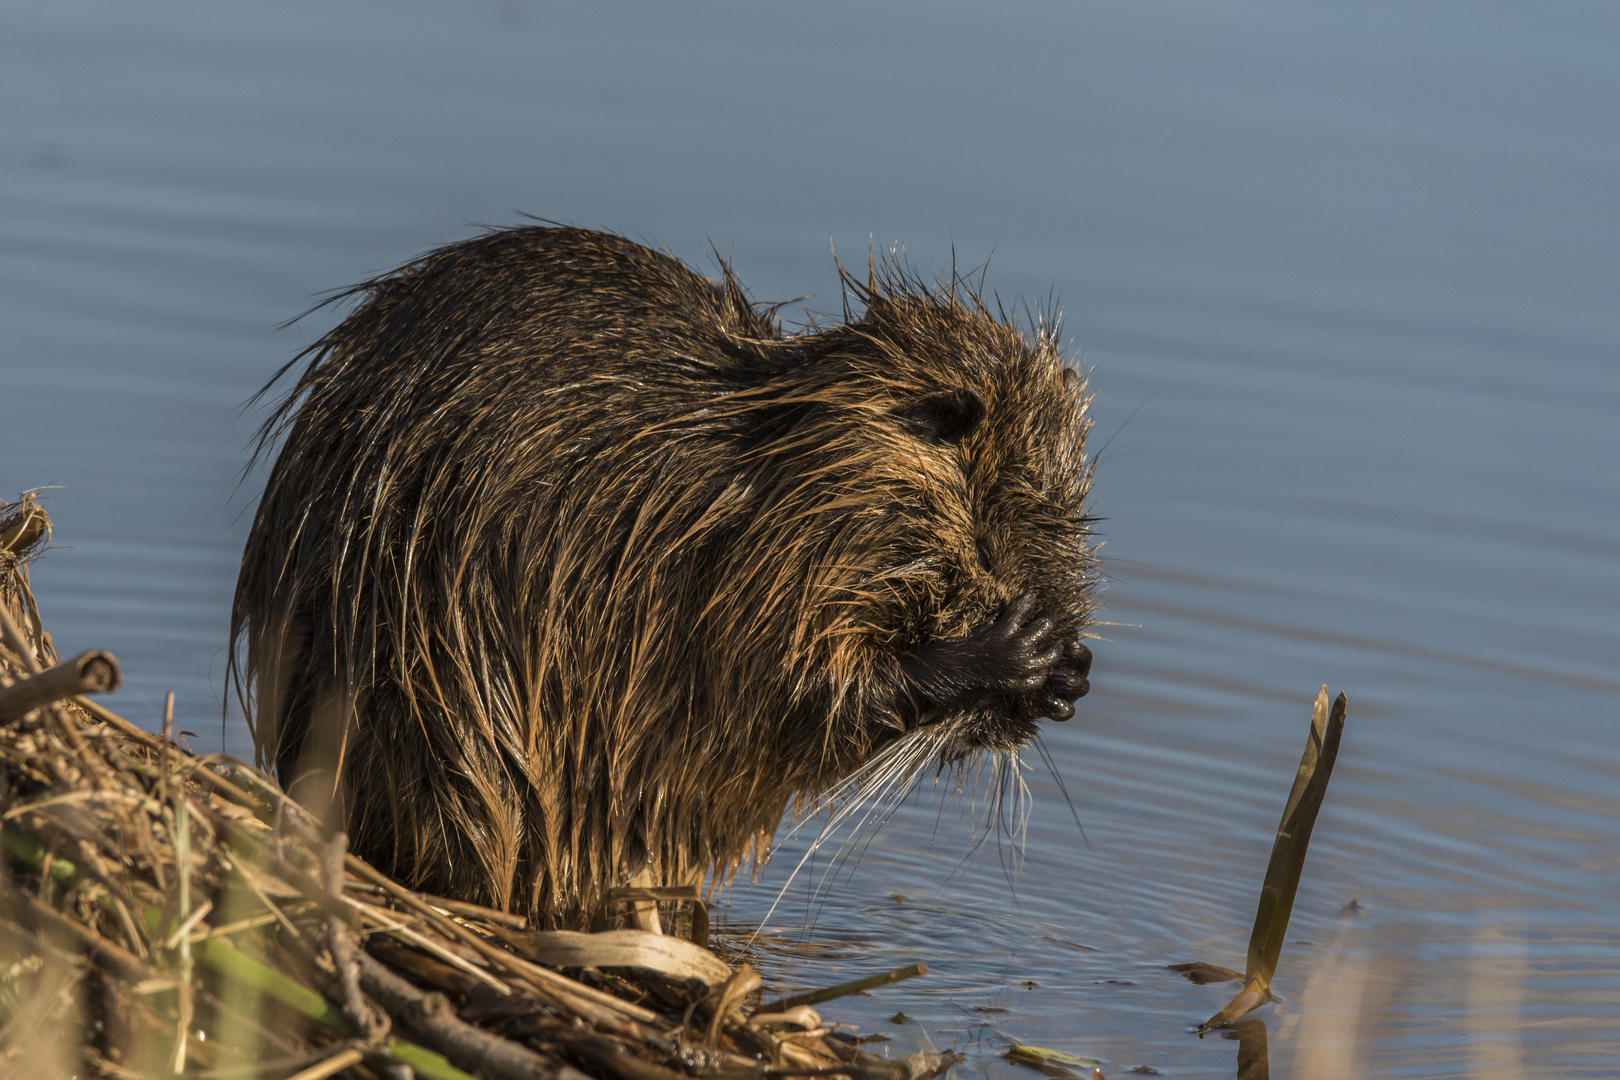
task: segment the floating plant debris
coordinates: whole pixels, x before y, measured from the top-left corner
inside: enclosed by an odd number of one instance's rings
[[[1167,965],[1168,969],[1182,973],[1185,978],[1197,985],[1243,980],[1244,974],[1235,970],[1201,962],[1180,964]]]
[[[1048,1075],[1060,1078],[1093,1075],[1093,1071],[1101,1064],[1100,1060],[1067,1053],[1032,1045],[1014,1043],[1004,1054],[1008,1061],[1034,1068]],[[1086,1070],[1076,1074],[1075,1069]]]

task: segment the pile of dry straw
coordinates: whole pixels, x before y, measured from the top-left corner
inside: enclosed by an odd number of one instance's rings
[[[811,1005],[843,992],[916,973],[916,969],[761,1005],[760,976],[746,964],[729,965],[705,947],[707,917],[694,893],[626,891],[621,899],[645,915],[653,903],[693,929],[700,943],[634,929],[588,934],[528,931],[520,917],[411,892],[345,851],[345,837],[329,833],[257,770],[221,755],[199,757],[171,740],[144,732],[83,696],[117,686],[118,663],[100,650],[60,663],[28,585],[27,562],[49,541],[50,523],[36,501],[0,505],[0,1053],[0,1076],[158,1076],[316,1080],[326,1076],[515,1080],[675,1080],[679,1077],[849,1076],[853,1080],[922,1080],[949,1065],[950,1055],[920,1054],[896,1062],[861,1052],[852,1037],[825,1028]]]

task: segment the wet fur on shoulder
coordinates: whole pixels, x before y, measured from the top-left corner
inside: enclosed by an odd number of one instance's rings
[[[1078,638],[1090,615],[1086,390],[1046,324],[1024,334],[959,280],[927,284],[889,262],[844,285],[860,316],[791,335],[749,300],[728,266],[714,282],[673,258],[609,233],[525,226],[451,244],[343,295],[355,310],[307,352],[297,384],[264,426],[260,455],[282,442],[253,524],[232,609],[233,672],[262,756],[303,799],[328,807],[360,855],[418,887],[578,926],[627,875],[645,867],[659,883],[689,883],[763,851],[791,799],[814,797],[922,732],[929,750],[913,769],[1022,745],[1041,716],[1068,717],[1090,661]]]

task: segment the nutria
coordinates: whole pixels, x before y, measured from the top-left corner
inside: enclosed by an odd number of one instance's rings
[[[262,758],[297,795],[328,808],[359,854],[416,888],[528,913],[546,925],[578,925],[633,872],[670,885],[730,875],[746,855],[762,856],[790,800],[812,798],[875,760],[915,771],[1018,748],[1035,734],[1037,718],[1067,719],[1088,687],[1089,652],[1079,640],[1091,609],[1086,392],[1047,319],[1032,319],[1028,335],[960,278],[926,283],[892,259],[871,262],[864,282],[844,273],[845,320],[786,333],[772,309],[753,304],[726,263],[714,282],[672,257],[605,232],[534,226],[500,230],[444,247],[334,298],[358,301],[351,314],[275,377],[307,360],[296,385],[262,428],[257,459],[284,438],[252,525],[232,610],[233,675]]]

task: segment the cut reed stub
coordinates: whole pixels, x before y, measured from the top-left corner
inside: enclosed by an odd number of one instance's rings
[[[1235,1021],[1274,998],[1269,988],[1279,959],[1313,829],[1335,763],[1345,719],[1348,698],[1342,693],[1330,705],[1325,685],[1315,702],[1305,748],[1281,819],[1261,891],[1249,947],[1243,987],[1230,1002],[1195,1031],[1201,1036],[1213,1029],[1231,1026]],[[1212,964],[1174,965],[1191,979],[1195,970],[1215,970]]]
[[[121,684],[121,669],[115,657],[105,650],[93,649],[45,670],[18,680],[10,686],[0,688],[0,723],[9,723],[20,719],[30,712],[81,694],[111,692]]]

